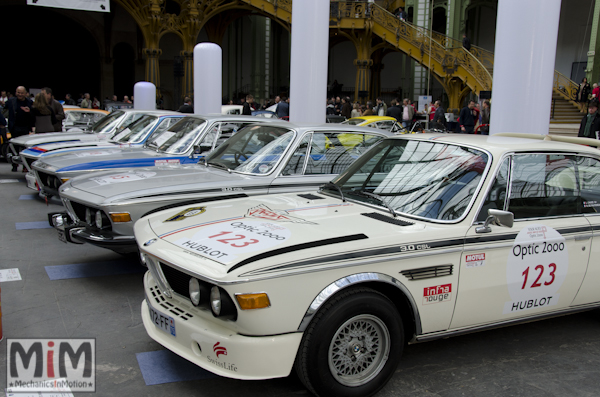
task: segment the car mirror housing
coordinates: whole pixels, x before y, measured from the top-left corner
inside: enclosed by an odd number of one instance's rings
[[[476,229],[476,233],[487,233],[491,232],[490,224],[494,224],[503,227],[512,228],[514,221],[514,215],[512,212],[495,209],[488,209],[488,216],[483,226],[477,227]]]

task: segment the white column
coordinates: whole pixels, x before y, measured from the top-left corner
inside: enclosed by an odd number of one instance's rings
[[[325,123],[327,91],[327,71],[330,0],[303,0],[292,2],[291,60],[290,73],[290,122]]]
[[[212,43],[200,43],[195,46],[193,51],[194,63],[194,97],[193,101],[194,105],[194,113],[204,115],[214,113],[221,113],[222,91],[222,50],[219,45]]]
[[[561,0],[499,0],[498,7],[494,61],[490,134],[505,132],[548,134],[556,52]]]
[[[134,109],[139,110],[156,110],[156,87],[153,83],[142,81],[134,84]]]

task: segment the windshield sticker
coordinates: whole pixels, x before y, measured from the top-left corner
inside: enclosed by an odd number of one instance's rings
[[[485,265],[485,253],[480,253],[482,254],[470,254],[465,256],[465,260],[466,266],[467,268],[471,268],[483,266]]]
[[[168,165],[178,165],[180,164],[180,160],[178,159],[159,159],[154,161],[155,165],[155,166]]]
[[[169,222],[178,221],[191,217],[202,214],[202,213],[206,212],[206,207],[192,207],[184,210],[169,218],[162,222]]]
[[[128,127],[121,132],[112,138],[112,140],[117,141],[128,135],[131,131]]]
[[[451,299],[452,284],[445,284],[436,286],[424,288],[423,299],[423,304],[429,304],[445,302],[452,300]]]
[[[155,143],[157,147],[160,147],[166,142],[173,136],[175,135],[175,132],[168,131],[164,131],[162,134],[155,138],[153,142]]]
[[[77,153],[74,154],[78,157],[99,156],[103,156],[110,155],[116,153],[120,153],[120,151],[116,150],[100,150],[96,151],[88,151]]]
[[[89,178],[94,181],[100,185],[106,185],[125,182],[140,180],[149,178],[154,176],[157,174],[154,172],[146,172],[134,171],[136,172],[131,172],[100,177]]]
[[[264,219],[281,222],[287,222],[307,224],[317,225],[317,223],[307,221],[301,218],[291,216],[287,211],[283,210],[278,210],[274,211],[265,205],[261,203],[260,205],[250,208],[247,212],[245,216],[247,218],[257,218]]]
[[[565,279],[568,272],[568,252],[564,237],[554,229],[543,225],[535,224],[526,227],[520,231],[509,254],[507,266],[507,283],[511,300],[505,303],[503,313],[507,314],[542,307],[552,306],[558,304],[559,296],[558,292]]]
[[[291,237],[291,231],[287,228],[266,222],[244,220],[212,225],[201,229],[190,238],[183,238],[176,240],[174,244],[204,257],[212,259],[224,265],[230,264],[240,255],[255,251],[264,251],[283,243]]]

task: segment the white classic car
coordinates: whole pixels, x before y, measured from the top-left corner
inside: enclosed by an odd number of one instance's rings
[[[151,337],[175,353],[216,374],[237,379],[262,379],[288,376],[293,366],[307,389],[320,396],[369,396],[378,392],[393,375],[405,345],[600,307],[600,268],[593,258],[600,254],[600,154],[596,148],[523,136],[480,136],[451,134],[423,134],[388,138],[376,144],[331,183],[314,192],[248,197],[168,210],[140,219],[134,227],[143,260],[149,269],[144,278],[146,299],[142,303],[143,324]],[[598,147],[599,140],[555,137]]]

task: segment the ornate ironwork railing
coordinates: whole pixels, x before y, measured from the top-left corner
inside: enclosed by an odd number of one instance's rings
[[[554,91],[560,95],[564,98],[571,101],[575,101],[579,87],[577,83],[574,82],[567,77],[555,70],[554,76],[554,80],[553,87]],[[581,105],[577,104],[576,105],[581,109]]]
[[[447,48],[439,42],[431,37],[427,29],[421,28],[400,20],[394,15],[381,7],[376,5],[371,5],[371,17],[374,21],[395,34],[397,43],[402,39],[421,49],[422,53],[428,55],[448,69],[454,68],[460,65],[472,75],[477,81],[480,90],[490,90],[492,85],[492,79],[491,75],[485,66],[471,53],[465,50],[462,46]],[[447,39],[444,43],[450,42]]]

